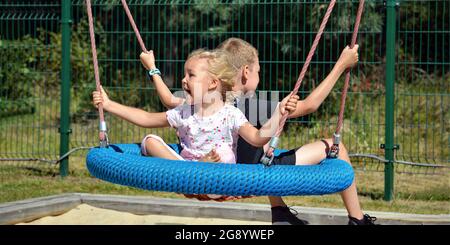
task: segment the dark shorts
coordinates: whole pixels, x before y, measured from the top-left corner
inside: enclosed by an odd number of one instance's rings
[[[296,149],[292,149],[286,152],[284,152],[274,157],[272,164],[275,165],[295,165],[296,161],[296,151],[300,148],[294,148]]]
[[[296,163],[296,151],[301,147],[297,147],[299,148],[292,149],[288,151],[282,153],[274,157],[273,162],[272,160],[272,165],[295,165]],[[238,163],[241,164],[261,164],[259,161],[259,159],[261,159],[263,153],[260,153],[259,156],[258,160],[253,161],[249,161],[245,163]]]

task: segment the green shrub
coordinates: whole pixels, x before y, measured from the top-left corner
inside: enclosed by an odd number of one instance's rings
[[[33,87],[41,78],[41,74],[36,71],[35,67],[37,59],[34,55],[30,54],[30,47],[33,47],[37,45],[37,40],[25,36],[22,40],[14,41],[4,40],[0,40],[0,84],[3,84],[0,88],[0,117],[34,112],[35,108],[33,100]]]

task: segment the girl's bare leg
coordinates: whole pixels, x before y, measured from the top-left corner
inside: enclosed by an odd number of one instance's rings
[[[148,156],[163,158],[171,160],[180,160],[179,156],[174,155],[173,151],[170,150],[167,145],[159,140],[154,138],[148,137],[145,141],[145,148]]]

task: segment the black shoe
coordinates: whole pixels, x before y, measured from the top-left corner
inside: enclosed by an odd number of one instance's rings
[[[272,216],[272,224],[275,225],[308,225],[309,223],[308,221],[297,218],[298,212],[295,210],[287,207],[281,206],[277,206],[279,207],[273,207],[271,208]],[[294,215],[291,211],[292,209],[295,213]]]
[[[375,217],[371,217],[370,215],[366,214],[364,214],[363,219],[359,220],[353,217],[349,216],[348,215],[349,219],[348,225],[377,225],[374,222],[378,219]]]

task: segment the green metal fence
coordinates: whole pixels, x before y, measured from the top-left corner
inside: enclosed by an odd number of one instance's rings
[[[450,166],[449,106],[450,84],[450,3],[446,1],[374,1],[367,1],[359,34],[360,64],[353,70],[351,87],[348,95],[343,132],[343,139],[358,169],[382,171],[386,168],[387,200],[392,189],[393,171],[415,171],[420,168],[426,173],[448,171],[448,168],[423,168],[419,166]],[[7,160],[57,159],[69,150],[98,145],[98,124],[97,113],[90,102],[90,94],[95,88],[85,6],[82,0],[52,1],[7,1],[0,2],[0,158]],[[252,43],[259,51],[261,66],[260,90],[289,92],[293,87],[329,1],[178,1],[128,0],[129,5],[147,47],[155,51],[157,62],[166,82],[175,90],[179,90],[184,61],[190,51],[200,47],[213,48],[228,37],[240,37]],[[93,0],[93,5],[101,80],[113,99],[125,104],[155,111],[164,109],[157,98],[151,83],[147,81],[139,58],[140,48],[119,1]],[[325,78],[344,47],[349,43],[358,1],[338,1],[301,89],[302,99]],[[282,148],[292,148],[332,135],[336,126],[342,79],[319,110],[311,115],[289,121],[282,140]],[[172,129],[142,129],[106,114],[111,143],[137,142],[146,134],[152,132],[160,135],[168,141],[176,142],[176,137]],[[62,173],[67,173],[66,160],[62,164]]]
[[[61,41],[58,42],[60,30],[61,5],[55,1],[32,1],[1,1],[0,6],[0,121],[0,154],[2,158],[34,158],[53,159],[58,156],[59,102],[59,83],[61,56]],[[51,33],[55,33],[53,37]]]

